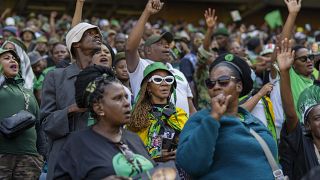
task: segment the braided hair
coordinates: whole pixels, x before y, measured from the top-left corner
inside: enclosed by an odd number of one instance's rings
[[[93,65],[86,68],[82,71],[79,74],[75,83],[75,94],[76,104],[77,104],[79,108],[88,108],[90,112],[92,117],[96,119],[98,118],[98,115],[94,112],[93,108],[93,104],[99,102],[99,100],[103,98],[103,95],[105,87],[113,83],[119,83],[119,79],[118,81],[114,73],[110,68],[98,65]]]

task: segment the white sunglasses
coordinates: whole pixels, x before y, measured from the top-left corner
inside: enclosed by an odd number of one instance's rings
[[[173,84],[175,79],[174,78],[173,76],[168,76],[164,77],[157,75],[153,75],[149,80],[148,82],[152,82],[156,84],[161,84],[164,80],[165,82],[165,83],[169,85]]]

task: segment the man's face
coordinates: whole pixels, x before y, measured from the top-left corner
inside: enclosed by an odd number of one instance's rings
[[[228,37],[221,35],[217,35],[215,38],[220,49],[221,48],[227,48],[228,42]]]
[[[118,53],[119,52],[124,52],[125,48],[126,40],[126,38],[124,34],[118,34],[115,38],[115,47]]]
[[[161,40],[153,44],[149,47],[149,51],[145,53],[146,57],[154,61],[164,61],[168,62],[170,59],[170,49],[168,41],[162,38]]]
[[[43,59],[42,59],[36,63],[32,65],[32,69],[35,75],[38,76],[41,74],[46,67],[47,65],[46,61]]]
[[[99,29],[93,28],[92,29],[88,29],[83,35],[79,43],[80,45],[80,49],[84,51],[85,50],[87,50],[100,49],[102,40],[101,39],[101,35],[98,30]]]

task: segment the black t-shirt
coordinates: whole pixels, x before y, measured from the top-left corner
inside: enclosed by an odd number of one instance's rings
[[[290,180],[300,180],[309,170],[318,165],[317,157],[315,153],[314,146],[312,139],[308,136],[304,134],[303,126],[299,123],[294,131],[289,134],[287,133],[287,129],[285,123],[284,124],[281,132],[279,148],[280,162],[282,166],[284,174],[289,176]]]
[[[113,175],[132,177],[138,174],[139,170],[144,171],[153,168],[154,164],[144,147],[143,143],[137,135],[124,129],[121,141],[128,146],[133,153],[134,160],[133,163],[128,162],[125,156],[121,152],[117,145],[101,135],[92,130],[92,126],[88,128],[74,133],[69,138],[60,152],[57,164],[54,171],[54,175],[55,179],[101,179]]]

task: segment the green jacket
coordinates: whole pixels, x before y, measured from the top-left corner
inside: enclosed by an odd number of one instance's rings
[[[0,122],[4,118],[9,117],[17,113],[21,110],[25,110],[25,100],[23,92],[28,96],[30,101],[28,111],[33,114],[39,119],[39,108],[36,100],[31,90],[28,90],[23,87],[23,79],[16,78],[14,79],[6,79],[4,84],[0,88]],[[34,155],[38,154],[36,145],[37,139],[37,132],[34,126],[24,131],[24,132],[17,137],[13,139],[7,139],[1,136],[0,137],[0,154],[25,154]]]

